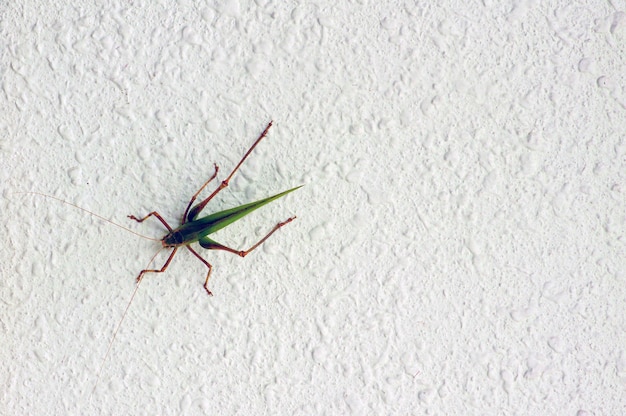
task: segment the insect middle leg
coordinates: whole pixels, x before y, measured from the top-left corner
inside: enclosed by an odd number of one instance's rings
[[[209,290],[208,285],[209,278],[211,274],[212,269],[212,265],[209,263],[203,258],[194,250],[191,247],[187,246],[187,249],[190,251],[201,261],[208,267],[208,272],[205,280],[204,287],[209,296],[213,296],[212,292]]]

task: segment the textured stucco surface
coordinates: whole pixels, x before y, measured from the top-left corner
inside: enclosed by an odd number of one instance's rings
[[[24,1],[0,5],[0,183],[2,219],[0,233],[0,415],[160,414],[319,415],[616,415],[626,413],[626,9],[622,2],[523,1],[371,2],[278,2],[126,1],[87,3]],[[210,299],[201,288],[206,268],[186,251],[179,253],[166,273],[144,279],[114,344],[95,391],[90,398],[102,358],[134,286],[134,279],[159,246],[55,201],[15,191],[36,191],[60,197],[152,237],[164,234],[158,221],[132,225],[125,215],[142,215],[155,209],[175,224],[189,198],[219,163],[224,176],[271,118],[276,124],[233,182],[208,208],[216,211],[302,184],[307,186],[215,235],[219,241],[241,249],[249,246],[277,222],[297,213],[299,217],[244,260],[226,253],[203,252],[214,266]]]

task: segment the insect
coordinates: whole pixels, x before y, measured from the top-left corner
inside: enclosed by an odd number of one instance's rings
[[[265,205],[299,189],[302,185],[263,199],[202,217],[199,216],[206,206],[220,191],[229,186],[230,180],[259,143],[267,134],[273,123],[271,120],[266,128],[247,151],[239,162],[231,172],[208,197],[192,207],[198,196],[217,176],[219,169],[214,163],[214,173],[191,198],[183,214],[181,224],[176,228],[172,228],[156,210],[141,218],[131,215],[127,217],[140,223],[151,217],[156,217],[169,232],[159,240],[144,236],[83,208],[53,196],[35,192],[23,192],[51,198],[89,213],[94,216],[142,237],[161,242],[162,248],[150,260],[148,267],[162,249],[173,249],[166,261],[160,269],[142,269],[136,279],[136,286],[124,311],[113,333],[98,372],[96,381],[90,396],[95,390],[117,334],[136,294],[142,279],[146,273],[161,273],[165,272],[179,248],[185,247],[208,268],[204,284],[204,288],[207,294],[213,296],[208,286],[212,270],[212,265],[202,257],[190,245],[198,242],[202,248],[210,250],[223,250],[244,257],[261,245],[274,233],[280,228],[294,220],[296,216],[291,217],[284,221],[277,224],[260,240],[247,250],[237,250],[221,244],[209,238],[209,235],[229,225]]]
[[[228,186],[231,178],[258,144],[267,134],[273,122],[272,120],[225,180],[206,198],[192,208],[191,207],[198,196],[210,182],[216,178],[219,169],[216,163],[214,173],[191,198],[183,215],[181,225],[174,229],[167,223],[157,211],[151,212],[143,218],[138,218],[132,214],[127,217],[140,223],[153,216],[157,218],[169,231],[161,240],[163,248],[172,248],[170,255],[161,269],[143,269],[136,278],[138,283],[146,273],[161,273],[166,270],[179,248],[185,247],[205,265],[208,269],[204,285],[207,294],[212,296],[208,283],[212,270],[212,265],[197,253],[190,245],[193,243],[198,242],[202,248],[210,250],[223,250],[244,257],[263,243],[276,231],[296,218],[295,216],[277,224],[268,234],[247,250],[236,250],[221,244],[209,238],[209,235],[229,225],[261,207],[300,188],[302,185],[264,199],[212,214],[198,219],[200,213],[213,198],[222,190]]]

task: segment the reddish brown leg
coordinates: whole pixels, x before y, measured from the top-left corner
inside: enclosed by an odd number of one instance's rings
[[[211,240],[207,241],[200,241],[201,246],[206,249],[215,250],[222,250],[244,257],[263,243],[275,232],[280,228],[295,219],[296,217],[294,216],[278,224],[265,236],[248,250],[243,251],[239,251],[223,245]],[[186,246],[190,251],[208,267],[208,271],[204,285],[206,291],[211,297],[212,294],[208,287],[209,278],[213,267],[195,251],[190,246]]]
[[[175,247],[168,258],[166,262],[162,267],[160,270],[154,269],[145,269],[140,272],[136,280],[138,284],[140,280],[141,280],[143,275],[146,273],[161,273],[165,271],[169,265],[173,258],[178,248],[179,247]]]
[[[162,218],[158,212],[154,211],[153,211],[146,216],[140,219],[139,219],[133,215],[128,215],[128,219],[129,218],[136,221],[140,223],[152,216],[155,216],[169,231],[173,231],[173,230],[166,221]]]
[[[250,148],[225,180],[221,182],[218,188],[208,197],[192,209],[189,215],[190,218],[194,218],[201,212],[211,199],[215,197],[220,191],[228,186],[230,180],[234,174],[239,168],[258,144],[263,138],[267,135],[268,131],[272,125],[273,121],[270,122],[265,129]]]
[[[285,225],[289,223],[294,220],[297,216],[293,216],[285,221],[277,224],[268,234],[255,244],[249,249],[239,253],[240,257],[244,257],[259,246],[269,238],[272,234]]]
[[[213,249],[223,250],[243,257],[247,255],[267,240],[272,234],[285,225],[294,220],[296,216],[290,218],[283,222],[279,223],[266,235],[259,241],[247,250],[239,251],[233,249],[222,245],[215,245],[211,248]]]
[[[218,164],[214,164],[215,170],[214,174],[205,182],[202,186],[192,197],[183,215],[182,221],[181,225],[187,222],[187,215],[191,206],[196,199],[197,197],[212,180],[216,178],[219,169],[217,165]]]
[[[204,287],[209,296],[213,296],[212,292],[209,290],[208,285],[209,278],[212,270],[212,265],[209,263],[203,258],[194,250],[189,246],[187,246],[187,249],[192,252],[195,256],[207,266],[208,270],[208,271],[204,285]]]

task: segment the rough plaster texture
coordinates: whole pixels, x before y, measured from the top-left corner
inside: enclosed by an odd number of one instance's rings
[[[2,224],[0,232],[0,413],[4,415],[160,414],[165,415],[617,415],[626,413],[626,138],[626,6],[617,1],[426,1],[280,2],[124,1],[87,3],[26,1],[2,3],[1,10],[0,173]],[[214,266],[211,299],[202,290],[205,267],[186,251],[179,254],[165,274],[145,278],[119,333],[94,394],[90,397],[105,350],[134,286],[134,277],[160,247],[55,201],[15,191],[37,191],[58,196],[153,237],[164,234],[158,221],[132,225],[125,216],[157,210],[175,224],[190,196],[211,173],[214,161],[227,173],[271,118],[276,125],[230,186],[209,208],[216,211],[304,183],[306,187],[217,234],[219,242],[247,248],[276,222],[296,213],[299,218],[244,260],[226,253],[204,253]]]

